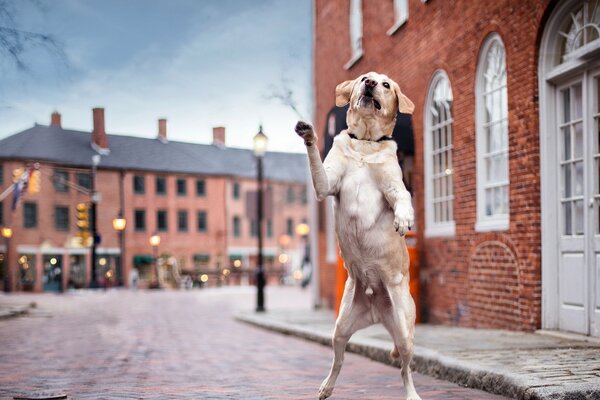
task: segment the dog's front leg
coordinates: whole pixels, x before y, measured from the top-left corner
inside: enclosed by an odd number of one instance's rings
[[[306,145],[312,179],[318,201],[322,201],[327,196],[337,193],[339,180],[343,171],[342,158],[336,156],[337,150],[335,147],[331,150],[324,163],[322,162],[317,145],[317,136],[312,126],[304,121],[299,121],[295,128],[296,133],[303,138]]]
[[[383,164],[378,180],[380,188],[394,213],[394,227],[396,231],[403,235],[414,225],[414,211],[412,206],[411,197],[403,182],[401,169],[396,160]]]

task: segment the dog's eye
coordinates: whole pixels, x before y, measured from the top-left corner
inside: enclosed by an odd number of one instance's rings
[[[390,84],[387,82],[383,82],[383,86],[388,89],[390,88]]]
[[[367,78],[365,75],[361,80],[361,82],[365,81]]]

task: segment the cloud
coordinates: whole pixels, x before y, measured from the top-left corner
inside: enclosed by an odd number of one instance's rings
[[[34,90],[36,95],[27,94],[11,96],[13,110],[0,109],[0,114],[9,130],[0,132],[0,137],[32,124],[35,120],[47,124],[51,110],[58,109],[63,115],[63,126],[85,130],[91,129],[91,107],[102,106],[106,107],[107,128],[110,132],[152,137],[156,134],[158,117],[166,117],[169,122],[169,135],[172,140],[211,142],[212,126],[226,125],[228,146],[250,147],[252,138],[261,123],[270,139],[270,149],[284,151],[303,151],[303,146],[292,132],[297,117],[294,112],[275,101],[265,100],[265,94],[271,85],[280,83],[283,74],[290,81],[305,115],[310,109],[310,2],[274,1],[252,2],[253,7],[242,6],[249,2],[200,2],[204,5],[189,11],[184,25],[173,29],[172,38],[165,37],[167,26],[181,22],[175,17],[155,32],[149,30],[148,23],[130,26],[131,33],[121,25],[115,26],[116,37],[109,32],[100,41],[94,26],[88,36],[82,35],[70,42],[76,73],[67,83],[42,85]],[[107,21],[105,13],[77,5],[64,13],[83,13],[93,21]],[[149,3],[164,18],[169,18],[169,3]],[[132,42],[118,45],[119,38]],[[179,16],[183,10],[175,9],[173,13]],[[110,58],[125,54],[120,60]],[[123,49],[134,49],[126,55]],[[106,43],[114,43],[113,51]]]

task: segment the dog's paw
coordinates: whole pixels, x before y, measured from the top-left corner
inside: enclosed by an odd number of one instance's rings
[[[331,396],[333,392],[333,387],[331,387],[325,382],[324,381],[319,390],[319,400],[323,400]]]
[[[404,235],[411,229],[414,224],[414,218],[412,213],[405,212],[403,213],[396,213],[394,221],[394,228],[400,235]]]
[[[317,138],[313,128],[310,124],[303,121],[300,121],[296,124],[295,131],[298,135],[304,139],[305,144],[309,146],[316,142]]]

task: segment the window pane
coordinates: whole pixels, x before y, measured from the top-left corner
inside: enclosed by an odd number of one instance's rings
[[[562,177],[563,175],[562,189],[563,197],[566,198],[570,198],[571,196],[571,164],[567,164],[562,166]]]
[[[575,196],[583,195],[583,162],[581,161],[573,164],[574,172],[574,191],[573,191]]]
[[[188,229],[188,215],[187,211],[178,211],[178,231],[183,232],[187,231]]]
[[[576,235],[583,235],[584,231],[584,213],[583,200],[578,200],[573,203],[574,219],[574,226]]]
[[[582,118],[582,87],[581,83],[577,83],[572,87],[573,89],[572,96],[573,98],[574,120]]]
[[[82,187],[86,189],[91,189],[91,178],[90,174],[84,173],[77,173],[77,184]]]
[[[486,189],[485,192],[485,213],[487,216],[491,216],[493,214],[492,199],[493,190],[491,189]]]
[[[576,124],[575,124],[573,128],[574,138],[574,158],[579,158],[583,157],[583,123],[581,122]]]
[[[133,179],[134,192],[137,194],[144,194],[145,192],[145,180],[144,176],[134,176]]]
[[[571,142],[570,127],[568,126],[562,128],[563,144],[563,161],[570,160],[571,158]]]
[[[146,229],[146,219],[145,210],[135,210],[134,218],[135,230],[138,231],[145,231]]]
[[[197,196],[205,196],[206,193],[205,180],[201,179],[198,179],[196,182],[196,190]]]
[[[207,215],[205,211],[199,211],[197,214],[197,225],[198,231],[203,232],[207,231]]]
[[[68,192],[69,190],[68,182],[69,180],[69,175],[68,171],[56,170],[55,169],[53,178],[55,190],[58,192]]]
[[[568,201],[563,203],[563,216],[564,234],[567,235],[571,235],[572,233],[572,227],[571,222],[572,224],[571,211],[571,203],[572,202]]]
[[[570,121],[571,120],[570,115],[570,100],[569,89],[564,89],[561,91],[562,95],[562,101],[563,105],[562,110],[563,114],[562,115],[562,122],[565,123]]]
[[[181,196],[186,195],[187,191],[187,187],[186,183],[187,183],[185,178],[179,178],[176,180],[177,194]]]

